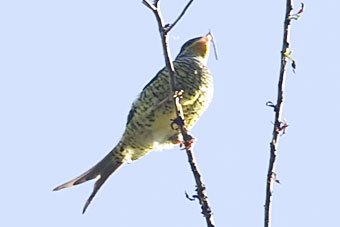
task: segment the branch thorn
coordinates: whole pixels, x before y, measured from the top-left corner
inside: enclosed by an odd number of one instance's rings
[[[283,131],[282,132],[281,136],[285,134],[286,132],[287,127],[289,126],[286,120],[282,121],[284,122],[279,122],[279,129],[278,127],[279,131]]]

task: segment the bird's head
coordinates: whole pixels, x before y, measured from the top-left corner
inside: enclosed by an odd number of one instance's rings
[[[205,63],[207,62],[209,55],[210,42],[212,38],[211,34],[209,32],[207,35],[202,37],[194,38],[186,42],[182,47],[180,52],[177,57],[199,57]]]

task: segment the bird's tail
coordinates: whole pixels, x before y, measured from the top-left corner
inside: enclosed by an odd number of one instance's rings
[[[93,179],[97,179],[94,185],[93,191],[86,202],[83,211],[84,214],[87,208],[98,191],[101,187],[114,171],[118,169],[124,162],[123,155],[120,155],[123,149],[121,144],[119,143],[116,147],[99,162],[94,166],[90,169],[79,176],[55,188],[54,191],[56,191],[76,185],[80,184]]]

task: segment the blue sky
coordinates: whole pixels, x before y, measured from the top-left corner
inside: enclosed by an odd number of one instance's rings
[[[205,226],[198,203],[188,201],[183,192],[194,193],[195,186],[185,152],[177,149],[154,152],[133,163],[120,168],[102,188],[85,215],[81,215],[82,208],[93,187],[93,182],[58,192],[51,192],[54,187],[82,173],[102,158],[120,139],[131,104],[141,90],[164,64],[160,40],[154,16],[140,1],[90,1],[86,0],[28,1],[17,0],[0,2],[0,82],[1,118],[0,141],[1,160],[0,169],[2,174],[0,216],[0,226],[117,226],[121,227],[140,226]],[[191,133],[199,139],[195,146],[195,155],[205,183],[217,226],[263,226],[265,182],[274,112],[264,104],[276,100],[285,1],[210,1],[196,0],[183,18],[171,32],[169,38],[172,56],[176,56],[182,44],[189,39],[206,34],[211,28],[217,41],[219,60],[215,60],[212,54],[208,64],[215,81],[215,94],[213,102]],[[340,78],[339,55],[340,51],[339,0],[305,1],[305,11],[299,21],[293,22],[291,38],[292,56],[297,62],[296,75],[288,68],[283,116],[288,122],[287,134],[280,138],[276,172],[281,184],[274,187],[272,226],[340,226],[338,215],[340,202],[339,165],[339,104]],[[181,11],[187,0],[161,0],[162,11],[166,23],[172,22]],[[300,8],[300,2],[295,2],[295,9]]]

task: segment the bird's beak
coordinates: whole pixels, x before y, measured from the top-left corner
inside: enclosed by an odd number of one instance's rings
[[[209,55],[210,43],[212,39],[212,36],[210,32],[205,36],[201,37],[202,38],[198,41],[197,46],[200,51],[200,55],[205,59],[206,62]]]
[[[209,32],[206,36],[202,37],[206,40],[207,43],[211,41],[213,39],[212,34],[209,30]]]

